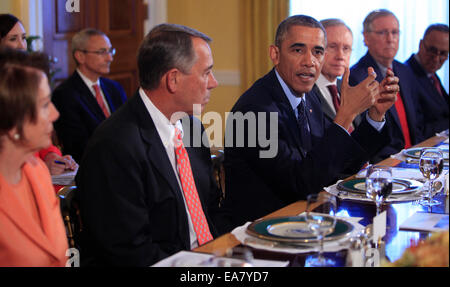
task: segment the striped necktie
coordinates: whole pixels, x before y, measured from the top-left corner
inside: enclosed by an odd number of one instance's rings
[[[97,101],[105,116],[107,119],[110,115],[110,114],[106,106],[106,104],[101,94],[100,88],[98,84],[94,84],[93,87],[95,91],[95,96]]]
[[[188,209],[197,236],[198,244],[202,245],[213,239],[201,204],[194,180],[188,155],[182,141],[181,131],[175,127],[175,136],[174,140],[177,163],[177,169]]]
[[[306,151],[310,151],[312,147],[312,143],[310,131],[308,129],[308,120],[306,112],[306,105],[304,99],[302,99],[300,103],[297,107],[298,114],[297,115],[297,121],[299,126],[300,134],[300,139],[302,146]]]

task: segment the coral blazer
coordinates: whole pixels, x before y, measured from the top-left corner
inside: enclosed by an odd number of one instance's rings
[[[28,180],[35,198],[35,199],[42,224],[36,224],[36,220],[31,217],[31,215],[16,195],[20,191],[12,189],[0,175],[0,266],[64,266],[67,258],[65,254],[68,246],[65,230],[60,211],[59,199],[55,195],[48,170],[44,163],[40,159],[36,159],[33,163],[27,162],[23,168],[23,174]]]

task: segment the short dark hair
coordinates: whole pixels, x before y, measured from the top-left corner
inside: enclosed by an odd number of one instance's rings
[[[22,143],[25,140],[23,136],[23,126],[26,121],[36,122],[37,118],[37,91],[44,75],[43,71],[37,68],[26,64],[32,62],[29,54],[23,54],[25,57],[23,63],[19,63],[18,58],[14,58],[14,61],[9,61],[4,58],[9,53],[15,52],[15,50],[1,50],[0,53],[0,83],[0,138],[16,126]],[[0,139],[0,151],[2,147],[2,142]]]
[[[211,42],[211,38],[196,30],[185,26],[174,24],[160,24],[152,29],[144,39],[139,49],[137,58],[139,74],[140,85],[143,89],[150,90],[156,89],[159,85],[161,79],[165,73],[171,69],[176,68],[182,72],[188,74],[195,61],[195,53],[193,49],[192,38],[200,38],[208,43]]]
[[[281,44],[289,30],[293,26],[302,26],[321,29],[323,31],[325,38],[325,47],[326,45],[326,32],[322,24],[318,21],[312,17],[305,15],[294,15],[287,18],[280,23],[277,29],[275,39],[275,44],[277,47],[281,47]]]
[[[396,17],[394,13],[386,9],[379,9],[371,12],[367,15],[363,23],[363,32],[370,32],[372,31],[372,27],[371,26],[374,20],[381,17],[392,16],[396,19],[397,23],[399,24],[398,18]]]
[[[445,33],[449,33],[449,26],[445,24],[437,23],[435,24],[431,24],[426,30],[423,37],[424,38],[433,31],[437,31]]]
[[[42,52],[29,52],[21,50],[13,49],[6,47],[0,49],[0,66],[1,66],[7,63],[12,64],[16,64],[35,68],[40,70],[44,72],[49,79],[50,71],[50,64],[49,57],[46,53]]]
[[[11,14],[0,14],[0,40],[6,36],[16,24],[17,23],[21,21],[18,18]]]

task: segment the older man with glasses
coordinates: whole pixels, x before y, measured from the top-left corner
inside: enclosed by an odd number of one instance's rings
[[[424,90],[424,96],[420,100],[421,105],[424,113],[424,117],[426,134],[431,136],[435,133],[440,132],[449,128],[449,96],[436,73],[448,59],[449,51],[449,26],[444,24],[432,24],[427,28],[421,41],[420,41],[418,53],[412,55],[405,63],[412,71],[415,75],[418,82]]]
[[[419,104],[419,100],[423,93],[414,76],[408,68],[403,64],[393,59],[397,53],[399,46],[399,38],[400,32],[398,18],[390,11],[383,9],[372,11],[365,19],[363,25],[364,44],[368,47],[368,52],[351,69],[349,81],[351,85],[356,85],[363,81],[367,76],[367,67],[373,67],[377,75],[376,80],[380,82],[385,78],[387,70],[392,70],[399,79],[400,92],[397,95],[397,99],[394,105],[390,108],[386,114],[386,120],[394,123],[390,127],[390,132],[391,140],[390,144],[382,149],[371,161],[377,162],[399,152],[404,148],[408,148],[424,140],[423,114]]]
[[[75,160],[80,161],[87,143],[97,126],[107,118],[125,102],[127,98],[122,86],[117,82],[101,77],[110,73],[110,66],[116,51],[111,45],[109,38],[103,32],[93,29],[88,28],[81,31],[72,38],[72,54],[77,66],[76,71],[54,91],[52,100],[62,116],[55,123],[55,129],[65,152],[71,154]]]

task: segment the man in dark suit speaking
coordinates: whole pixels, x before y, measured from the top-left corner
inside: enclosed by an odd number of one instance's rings
[[[54,124],[57,135],[62,145],[64,153],[69,154],[78,162],[80,162],[85,147],[89,139],[98,125],[108,117],[124,103],[127,97],[120,83],[101,77],[110,73],[110,65],[113,60],[115,49],[111,47],[110,39],[102,32],[91,28],[80,31],[72,38],[72,54],[77,66],[76,71],[65,81],[54,90],[52,97],[52,101],[60,113],[60,117]]]
[[[203,140],[194,140],[193,125],[201,125],[193,116],[194,106],[202,110],[210,98],[210,91],[218,85],[212,73],[213,60],[209,44],[210,38],[199,32],[184,26],[168,24],[162,24],[152,29],[139,48],[138,61],[140,88],[132,98],[96,130],[87,147],[76,178],[83,229],[81,244],[81,258],[92,259],[96,265],[148,266],[181,250],[189,250],[212,240],[216,234],[212,218],[219,206],[220,192],[213,177],[209,146],[202,145]],[[198,147],[192,142],[199,142]]]
[[[321,109],[320,103],[315,95],[309,94],[321,71],[326,45],[326,34],[322,25],[316,20],[308,16],[299,15],[289,17],[278,26],[274,44],[270,48],[270,56],[274,64],[275,68],[257,82],[239,98],[231,112],[236,113],[277,114],[276,135],[278,142],[278,152],[272,157],[260,157],[261,145],[251,146],[246,138],[243,148],[227,142],[225,146],[226,193],[223,209],[230,217],[232,227],[256,219],[295,201],[306,198],[307,194],[316,193],[337,179],[337,175],[347,169],[356,172],[369,158],[371,154],[377,151],[389,140],[385,134],[384,112],[392,105],[395,98],[394,92],[398,90],[397,79],[393,76],[379,85],[370,68],[368,77],[362,84],[355,87],[348,86],[348,68],[344,76],[341,93],[341,106],[333,122],[327,122]],[[240,141],[234,137],[239,124],[228,116],[226,133],[234,132],[232,137],[227,133],[226,140]],[[355,116],[369,109],[363,117],[363,121],[351,135],[347,132]],[[247,133],[255,128],[245,124],[243,128]],[[275,135],[269,130],[269,139]],[[256,134],[264,132],[256,129]],[[271,126],[270,121],[265,127]]]

